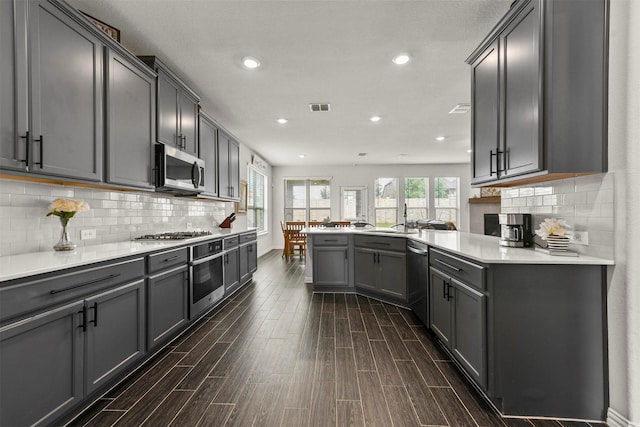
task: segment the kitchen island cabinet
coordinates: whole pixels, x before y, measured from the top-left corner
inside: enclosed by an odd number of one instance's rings
[[[404,239],[395,237],[369,236],[354,236],[355,257],[354,278],[356,290],[360,289],[366,293],[372,292],[375,296],[381,296],[397,303],[406,303],[406,244]]]
[[[566,175],[606,172],[607,146],[607,2],[603,0],[521,0],[514,3],[509,11],[481,44],[466,60],[471,67],[472,119],[472,184],[481,185],[511,183],[525,179],[530,181],[558,178]]]
[[[349,236],[344,235],[340,236],[318,236],[314,238],[312,244],[307,243],[307,247],[312,250],[313,264],[319,267],[313,271],[313,278],[314,286],[322,287],[324,289],[343,289],[350,286],[350,272],[351,270]],[[362,282],[367,279],[361,278]]]
[[[15,88],[14,94],[3,101],[2,145],[2,167],[21,172],[98,182],[103,179],[103,41],[95,34],[98,30],[62,2],[45,0],[24,1],[18,0],[14,2],[3,2],[2,19],[14,17],[12,37],[2,43],[2,57],[8,59],[6,66],[3,59],[2,87]]]

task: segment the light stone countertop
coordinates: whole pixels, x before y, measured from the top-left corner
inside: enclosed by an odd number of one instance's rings
[[[581,255],[576,257],[554,256],[539,252],[531,248],[515,248],[500,246],[498,237],[488,236],[472,233],[456,231],[432,230],[423,230],[420,234],[415,231],[408,233],[400,232],[387,228],[361,229],[343,227],[345,228],[308,228],[304,230],[307,234],[334,234],[339,233],[371,235],[410,239],[422,243],[487,264],[560,264],[583,265],[615,265],[614,260]]]
[[[189,245],[215,238],[223,238],[255,230],[251,229],[233,230],[227,231],[217,230],[210,235],[191,239],[181,240],[151,241],[127,241],[82,247],[70,252],[57,252],[53,250],[45,252],[30,253],[0,257],[0,282],[81,266],[138,255],[142,257],[152,252]]]

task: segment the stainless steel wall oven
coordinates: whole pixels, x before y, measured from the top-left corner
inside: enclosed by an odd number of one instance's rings
[[[217,239],[211,241],[191,246],[190,251],[189,276],[190,280],[190,318],[192,319],[196,317],[205,310],[224,297],[223,257],[223,252],[222,239]]]

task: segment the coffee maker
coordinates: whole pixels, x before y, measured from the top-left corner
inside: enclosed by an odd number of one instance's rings
[[[532,219],[531,214],[499,214],[500,234],[499,244],[502,246],[515,247],[527,247],[531,246],[533,242],[532,223]]]

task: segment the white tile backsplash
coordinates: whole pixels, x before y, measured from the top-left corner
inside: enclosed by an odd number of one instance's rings
[[[191,224],[192,229],[214,230],[226,215],[226,210],[231,208],[230,203],[203,199],[182,198],[147,192],[125,192],[26,182],[16,180],[0,179],[0,256],[51,250],[59,237],[61,227],[58,218],[53,216],[46,217],[49,204],[57,198],[71,198],[83,200],[91,206],[89,211],[79,213],[69,221],[69,230],[72,240],[80,247],[129,240],[141,235],[169,231],[185,231],[187,223]],[[97,239],[80,240],[81,229],[96,229]]]
[[[570,248],[583,254],[608,258],[614,258],[614,177],[612,173],[583,176],[531,185],[502,189],[501,213],[529,213],[533,215],[533,226],[535,230],[546,217],[551,216],[564,219],[576,230],[587,231],[589,235],[589,246],[570,245]]]

